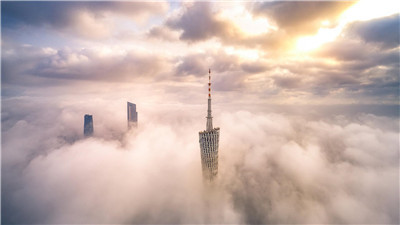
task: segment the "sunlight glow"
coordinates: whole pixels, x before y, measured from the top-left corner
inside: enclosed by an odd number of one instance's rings
[[[266,18],[256,18],[248,11],[241,5],[237,5],[222,11],[218,16],[222,19],[232,21],[233,24],[242,31],[245,35],[252,36],[258,35],[266,33],[270,30],[275,30],[275,27],[271,26]]]
[[[340,21],[345,23],[355,21],[363,21],[381,17],[392,15],[396,13],[399,13],[400,9],[400,1],[396,0],[386,0],[382,1],[370,0],[361,0],[353,5],[340,16]]]
[[[338,37],[345,26],[349,23],[356,21],[362,21],[392,15],[396,13],[399,13],[400,1],[394,0],[381,1],[367,0],[360,0],[343,13],[339,18],[339,23],[336,27],[332,28],[320,28],[317,34],[313,36],[307,36],[298,38],[296,45],[296,50],[300,52],[307,52],[315,50],[324,44],[330,42],[334,40]],[[330,21],[322,21],[320,25],[326,26],[330,24]]]
[[[306,52],[311,51],[316,49],[325,43],[333,41],[339,35],[341,31],[341,27],[337,27],[332,29],[326,28],[320,28],[317,34],[313,36],[308,36],[302,37],[297,40],[296,46],[296,50],[297,50],[301,52]]]
[[[226,49],[225,47],[225,52],[229,55],[235,55],[240,57],[241,58],[251,60],[256,60],[260,58],[259,53],[257,50],[241,49],[237,49],[233,47],[227,47]]]
[[[236,21],[236,24],[242,31],[248,35],[253,36],[268,32],[269,28],[269,24],[267,19],[263,18],[254,19],[248,12],[246,15],[239,20]]]

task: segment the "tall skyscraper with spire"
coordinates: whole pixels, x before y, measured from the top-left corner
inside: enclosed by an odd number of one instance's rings
[[[208,106],[207,115],[206,130],[199,132],[199,137],[201,157],[202,168],[203,178],[208,181],[213,181],[217,177],[218,171],[218,158],[219,138],[220,128],[213,128],[212,118],[211,103],[211,72],[209,68],[208,98]]]

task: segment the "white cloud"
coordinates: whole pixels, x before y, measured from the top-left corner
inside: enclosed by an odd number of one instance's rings
[[[177,109],[156,105],[139,108],[139,129],[116,139],[109,132],[125,132],[124,109],[116,104],[107,107],[107,101],[98,101],[94,110],[108,115],[108,111],[122,111],[112,116],[94,116],[96,137],[66,142],[69,137],[81,136],[83,112],[77,108],[78,104],[51,110],[52,104],[39,105],[34,102],[28,106],[15,99],[13,104],[7,103],[6,113],[16,110],[24,113],[14,116],[8,114],[3,132],[3,159],[7,162],[3,171],[3,208],[7,214],[3,214],[3,221],[30,223],[245,223],[398,223],[398,130],[393,129],[383,121],[394,122],[395,118],[362,115],[355,118],[344,116],[331,120],[311,120],[298,116],[264,112],[233,111],[216,106],[214,123],[221,128],[220,158],[219,163],[220,168],[219,179],[213,192],[202,187],[198,137],[198,131],[204,128],[205,107],[181,107]],[[11,160],[12,154],[17,152],[23,157]],[[115,131],[107,131],[108,124],[115,124]],[[104,130],[96,130],[99,124],[105,124]],[[31,159],[26,161],[23,156]]]

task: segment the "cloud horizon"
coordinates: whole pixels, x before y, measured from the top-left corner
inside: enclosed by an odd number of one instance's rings
[[[72,224],[91,223],[146,224],[172,223],[293,224],[325,223],[334,224],[399,224],[399,3],[395,1],[380,2],[368,1],[289,2],[285,1],[261,2],[97,2],[70,1],[66,2],[7,2],[1,2],[2,55],[1,60],[2,123],[1,218],[3,224]],[[208,69],[211,73],[214,124],[221,128],[218,178],[213,187],[203,185],[198,132],[206,128]],[[139,124],[137,129],[127,131],[126,101],[137,104]],[[83,138],[83,117],[86,113],[94,116],[94,136]]]

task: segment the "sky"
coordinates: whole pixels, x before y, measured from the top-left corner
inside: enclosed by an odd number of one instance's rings
[[[147,223],[318,223],[341,224],[364,223],[399,224],[399,219],[399,1],[221,1],[91,2],[76,1],[62,2],[1,2],[1,107],[2,157],[1,184],[2,224]],[[221,127],[219,176],[212,191],[204,187],[201,178],[198,132],[205,129],[208,68],[211,72],[214,125]],[[126,101],[137,103],[139,126],[136,130],[126,131]],[[83,118],[84,114],[93,114],[95,136],[83,138]]]

